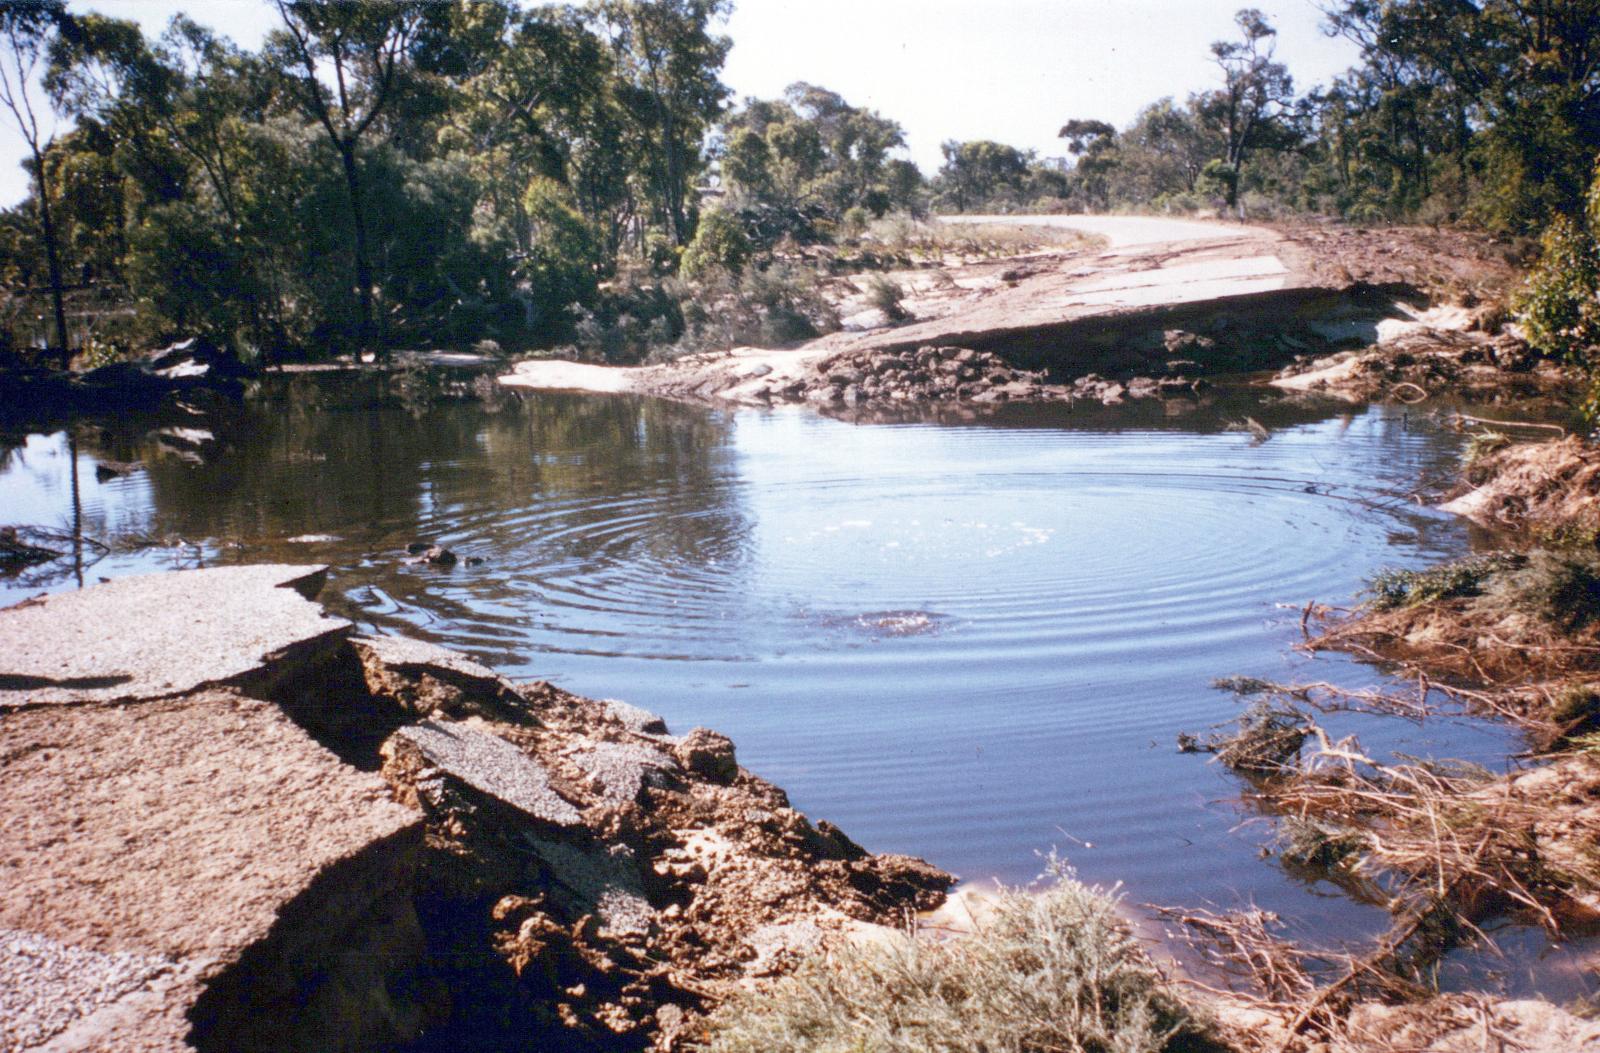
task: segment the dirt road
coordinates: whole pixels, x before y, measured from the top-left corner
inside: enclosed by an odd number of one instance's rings
[[[623,368],[550,361],[522,363],[500,382],[519,388],[645,394],[759,403],[816,375],[831,359],[846,354],[892,352],[934,345],[1006,350],[1008,355],[1022,355],[1030,367],[1060,367],[1048,357],[1066,345],[1087,348],[1079,373],[1102,368],[1128,334],[1189,327],[1192,318],[1247,306],[1258,311],[1315,291],[1309,274],[1294,265],[1280,234],[1260,227],[1151,217],[1039,216],[1035,217],[958,217],[948,222],[1052,226],[1084,231],[1103,239],[1104,248],[1087,251],[1037,254],[990,266],[993,276],[977,282],[945,281],[946,294],[927,304],[911,302],[917,319],[907,324],[833,333],[796,348],[783,350],[748,348],[688,357],[666,365]]]

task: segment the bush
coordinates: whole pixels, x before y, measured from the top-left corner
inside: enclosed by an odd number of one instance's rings
[[[911,315],[902,303],[906,291],[900,284],[881,275],[873,275],[868,279],[866,293],[867,303],[883,313],[888,322],[895,323],[907,320]]]
[[[720,269],[704,273],[682,305],[686,331],[679,345],[670,349],[658,348],[651,356],[657,360],[695,352],[721,350],[742,345],[775,346],[812,338],[837,328],[839,316],[823,294],[815,274],[803,266],[775,263],[763,270],[751,269],[740,277]]]
[[[856,1050],[890,1053],[966,1053],[973,1050],[1144,1053],[1173,1049],[1204,1031],[1151,964],[1110,897],[1080,884],[1063,870],[1055,887],[1037,896],[1014,891],[1003,896],[992,923],[978,936],[943,943],[911,939],[863,948],[848,948],[812,961],[765,992],[738,995],[712,1018],[707,1053],[831,1053]]]
[[[1478,556],[1419,570],[1388,570],[1380,573],[1370,582],[1369,591],[1373,597],[1372,606],[1380,610],[1407,608],[1438,600],[1479,596],[1489,579],[1500,572],[1521,565],[1521,557],[1505,555]]]
[[[1568,633],[1577,631],[1600,619],[1600,559],[1587,555],[1570,555],[1539,551],[1530,554],[1524,565],[1497,574],[1477,602],[1495,610],[1528,615]]]
[[[722,270],[736,276],[742,273],[752,253],[751,244],[736,216],[714,208],[701,216],[693,239],[684,251],[681,266],[681,274],[686,278],[693,279],[701,277],[714,270]]]
[[[1555,219],[1543,237],[1541,257],[1513,305],[1530,346],[1546,355],[1567,357],[1588,366],[1588,351],[1600,342],[1600,248],[1592,234],[1565,216]]]

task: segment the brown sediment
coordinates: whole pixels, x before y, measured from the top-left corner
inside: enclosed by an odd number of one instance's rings
[[[673,737],[659,719],[627,705],[582,699],[543,684],[515,685],[464,656],[414,641],[362,638],[304,596],[320,583],[321,567],[245,567],[158,575],[46,598],[1,611],[0,823],[8,832],[0,859],[0,1048],[15,1050],[670,1049],[692,1033],[697,1015],[747,978],[783,971],[801,951],[863,936],[939,902],[952,879],[917,859],[869,854],[827,823],[810,823],[777,788],[739,767],[731,741],[704,728]]]

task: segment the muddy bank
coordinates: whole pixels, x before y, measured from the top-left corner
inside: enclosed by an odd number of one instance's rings
[[[0,864],[0,1035],[7,1049],[669,1049],[694,1033],[697,1016],[746,979],[780,973],[808,950],[873,935],[940,901],[951,878],[918,860],[867,853],[836,828],[793,811],[782,791],[739,767],[730,741],[704,728],[673,736],[659,718],[622,703],[585,700],[542,683],[513,684],[466,657],[410,640],[362,637],[309,599],[321,585],[321,568],[264,565],[129,578],[0,610],[0,633],[9,643],[0,678],[6,844]]]

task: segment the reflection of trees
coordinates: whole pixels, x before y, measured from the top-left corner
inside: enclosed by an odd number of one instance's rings
[[[360,535],[370,544],[409,536],[421,530],[448,530],[455,515],[488,522],[539,498],[589,496],[669,488],[704,504],[724,485],[717,458],[727,443],[727,423],[707,411],[654,401],[552,396],[526,400],[493,414],[472,403],[448,402],[421,417],[346,394],[334,399],[317,386],[298,382],[287,387],[283,403],[262,403],[235,427],[217,431],[217,443],[202,445],[200,464],[185,464],[148,447],[144,450],[162,530],[187,536],[265,540],[314,531]],[[691,559],[695,546],[686,543],[680,555]]]
[[[153,439],[124,457],[145,459],[154,510],[152,534],[243,543],[242,558],[335,562],[346,587],[375,583],[401,606],[414,606],[446,626],[506,622],[507,630],[528,617],[526,590],[546,576],[637,560],[694,568],[738,549],[747,527],[734,506],[729,420],[702,408],[618,397],[542,396],[512,400],[497,409],[467,402],[443,402],[419,416],[340,381],[306,383],[302,377],[231,424],[215,426],[216,442],[202,445],[198,465],[160,454]],[[433,538],[490,560],[481,572],[451,574],[400,565],[408,541]],[[336,534],[342,541],[316,546],[284,543],[286,538],[308,533]]]

